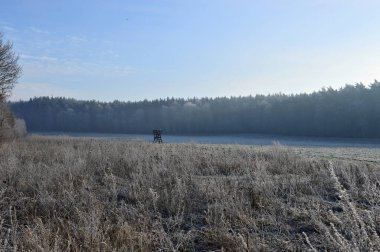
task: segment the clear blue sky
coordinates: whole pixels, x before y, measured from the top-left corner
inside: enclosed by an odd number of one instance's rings
[[[5,38],[14,42],[14,49],[20,56],[20,62],[23,66],[23,75],[13,92],[11,100],[26,99],[36,96],[63,96],[81,99],[93,99],[105,101],[120,100],[136,100],[172,97],[201,97],[232,96],[256,94],[313,92],[325,86],[340,87],[347,83],[362,82],[367,85],[380,75],[380,1],[362,0],[259,0],[194,0],[190,1],[158,0],[138,0],[134,1],[120,0],[64,0],[3,0],[0,9],[0,29]]]

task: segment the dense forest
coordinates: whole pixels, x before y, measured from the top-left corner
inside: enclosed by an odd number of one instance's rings
[[[113,102],[81,101],[75,99],[42,97],[10,103],[11,109],[16,116],[25,120],[29,131],[40,132],[52,131],[67,132],[136,133],[151,133],[152,129],[160,128],[167,134],[218,134],[257,133],[308,136],[335,137],[380,137],[380,82],[376,81],[368,87],[362,84],[348,85],[340,89],[326,88],[310,94],[287,95],[281,94],[240,97],[199,98],[181,99],[170,98],[150,101],[128,102],[115,101]]]

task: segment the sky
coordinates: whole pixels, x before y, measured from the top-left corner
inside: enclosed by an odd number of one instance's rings
[[[107,0],[0,0],[0,30],[5,40],[13,41],[13,49],[19,56],[19,62],[23,68],[23,73],[12,93],[11,100],[23,100],[40,96],[68,97],[85,100],[114,101],[133,101],[171,97],[196,97],[243,96],[260,94],[313,92],[324,87],[338,88],[348,84],[363,83],[368,85],[380,76],[380,17],[380,1],[370,0],[191,0]]]

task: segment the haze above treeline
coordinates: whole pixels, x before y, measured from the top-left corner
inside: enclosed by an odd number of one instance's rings
[[[192,98],[185,99],[177,98],[169,98],[149,101],[129,102],[114,101],[114,102],[83,101],[67,98],[39,97],[26,101],[10,102],[10,108],[17,117],[24,119],[30,132],[69,132],[114,133],[151,133],[153,129],[160,128],[167,134],[238,134],[242,133],[265,134],[276,134],[298,136],[333,137],[380,138],[380,82],[375,81],[367,87],[363,84],[347,85],[341,89],[324,88],[319,91],[308,94],[285,95],[281,94],[248,96],[244,97]]]

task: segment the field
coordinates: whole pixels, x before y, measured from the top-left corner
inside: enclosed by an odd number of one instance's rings
[[[156,144],[134,141],[100,140],[77,138],[31,137],[2,144],[0,149],[0,251],[9,251],[222,251],[380,251],[380,150],[340,149],[296,149],[275,145],[271,147],[254,147],[234,145]]]

